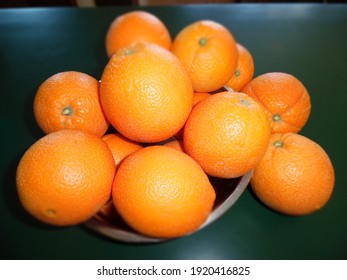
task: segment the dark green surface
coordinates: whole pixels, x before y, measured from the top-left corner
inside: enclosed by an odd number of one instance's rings
[[[346,136],[346,114],[347,92],[346,88],[347,36],[347,5],[282,5],[246,5],[153,7],[147,9],[164,21],[173,36],[187,24],[200,19],[212,19],[224,24],[232,31],[236,39],[250,50],[254,57],[257,75],[267,72],[282,71],[293,74],[303,82],[311,95],[312,111],[309,121],[301,133],[320,144],[331,157],[336,173],[335,191],[330,201],[321,211],[308,216],[296,218],[284,216],[271,211],[254,198],[250,190],[246,191],[232,209],[219,220],[198,233],[182,239],[154,245],[133,245],[118,243],[93,233],[81,226],[60,229],[43,225],[29,217],[20,206],[15,191],[15,171],[17,163],[24,151],[42,135],[34,122],[32,108],[33,97],[38,86],[51,75],[60,71],[75,70],[85,72],[99,79],[107,60],[104,48],[104,38],[108,26],[114,17],[129,10],[128,8],[66,9],[0,9],[0,92],[1,96],[0,125],[1,132],[0,247],[1,257],[7,259],[204,259],[347,259],[347,227]]]

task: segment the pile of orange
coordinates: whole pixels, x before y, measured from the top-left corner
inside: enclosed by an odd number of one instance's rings
[[[24,208],[37,219],[53,225],[74,225],[85,222],[111,201],[125,222],[136,231],[144,235],[165,238],[174,238],[192,233],[204,223],[213,209],[216,195],[209,177],[236,178],[254,170],[251,182],[255,194],[269,207],[287,215],[302,215],[315,212],[326,204],[331,196],[334,184],[334,170],[329,157],[319,145],[298,133],[308,121],[311,108],[310,96],[302,83],[295,77],[286,73],[267,73],[254,77],[254,62],[251,53],[239,43],[225,26],[215,21],[201,20],[187,25],[172,39],[164,23],[153,14],[141,10],[119,15],[111,24],[106,35],[105,46],[109,61],[98,79],[77,71],[66,71],[51,76],[40,85],[34,99],[34,115],[38,125],[46,135],[33,144],[24,154],[18,165],[16,179],[18,196]]]

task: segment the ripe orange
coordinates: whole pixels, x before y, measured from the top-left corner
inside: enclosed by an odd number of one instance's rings
[[[241,176],[253,169],[265,153],[268,145],[270,134],[270,126],[263,108],[251,98],[245,94],[241,93],[220,92],[210,96],[198,103],[193,109],[185,125],[183,141],[186,152],[201,165],[205,172],[212,176],[223,178],[233,178]]]
[[[104,135],[102,138],[106,143],[110,149],[112,153],[115,163],[117,169],[119,165],[124,158],[136,151],[144,147],[140,144],[130,140],[118,133],[111,133]]]
[[[187,155],[172,148],[161,146],[149,146],[138,151],[132,154],[125,159],[120,166],[114,180],[112,192],[113,201],[116,208],[120,214],[128,224],[140,233],[150,236],[162,238],[173,238],[182,236],[190,233],[199,228],[207,218],[211,211],[215,200],[215,192],[207,176],[198,164]]]
[[[101,102],[106,115],[109,120],[116,130],[133,141],[150,143],[163,141],[169,138],[179,131],[184,124],[191,110],[193,97],[193,90],[190,78],[187,72],[179,60],[169,51],[154,44],[140,43],[120,50],[112,56],[105,68],[101,78],[100,93]]]
[[[193,99],[193,107],[199,102],[204,99],[211,95],[211,93],[205,92],[194,92]]]
[[[310,97],[304,85],[294,76],[286,73],[276,72],[272,72],[263,74],[255,78],[244,87],[241,91],[247,94],[263,105],[270,121],[271,127],[273,133],[281,133],[292,132],[296,133],[300,131],[306,123],[310,115],[311,107]]]
[[[182,152],[185,152],[183,141],[183,140],[172,139],[172,140],[167,142],[162,146],[170,147]]]
[[[157,44],[169,50],[171,47],[172,42],[170,34],[163,22],[158,17],[151,13],[144,11],[132,11],[116,17],[112,22],[107,31],[105,44],[107,54],[109,57],[119,49],[140,41],[148,42]]]
[[[194,107],[197,103],[211,95],[211,93],[203,92],[194,92],[193,99],[192,107]],[[174,137],[179,140],[181,140],[183,139],[184,125],[175,135]]]
[[[329,200],[333,192],[335,176],[333,167],[329,157],[323,149],[323,148],[313,141],[301,135],[293,133],[287,133],[283,134],[272,134],[268,149],[265,155],[255,169],[251,181],[252,188],[259,199],[272,209],[287,215],[304,215],[312,213],[322,208]]]
[[[91,133],[79,130],[65,129],[48,134],[33,144],[25,153],[18,164],[16,177],[17,191],[23,207],[32,215],[39,220],[54,225],[61,226],[76,225],[90,218],[109,200],[115,171],[115,164],[110,150],[101,138]]]
[[[242,45],[238,43],[237,44],[238,56],[238,60],[236,69],[232,77],[228,82],[227,85],[228,86],[235,91],[240,91],[246,84],[252,80],[254,73],[254,63],[253,58],[250,52]]]
[[[182,29],[176,36],[172,45],[172,52],[182,61],[189,73],[193,83],[194,90],[201,92],[212,92],[224,86],[230,79],[235,71],[237,64],[238,54],[234,37],[228,29],[219,23],[209,20],[200,20],[189,25]]]
[[[99,82],[94,78],[84,73],[73,71],[67,71],[58,73],[48,78],[41,84],[36,93],[33,106],[35,119],[38,125],[42,130],[46,134],[62,129],[70,128],[71,129],[79,129],[92,132],[101,137],[108,130],[109,124],[102,110],[99,98]]]

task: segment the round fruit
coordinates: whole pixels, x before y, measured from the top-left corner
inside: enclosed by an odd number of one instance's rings
[[[292,132],[297,133],[304,127],[310,115],[311,107],[310,97],[304,85],[296,78],[290,74],[278,72],[273,72],[269,73],[263,74],[255,78],[244,87],[243,87],[241,91],[247,94],[262,104],[268,116],[271,125],[272,133],[281,133]]]
[[[266,153],[255,169],[251,180],[251,184],[254,191],[258,198],[265,204],[276,211],[289,215],[304,215],[312,213],[322,208],[329,200],[333,192],[335,177],[333,167],[329,157],[323,149],[323,148],[313,141],[301,135],[293,133],[287,133],[283,134],[272,134],[268,149]]]
[[[118,167],[124,158],[125,158],[129,155],[142,148],[144,147],[140,144],[136,142],[130,140],[118,133],[110,133],[105,135],[102,138],[106,143],[111,151],[115,162],[116,168],[118,168]]]
[[[265,113],[262,107],[250,97],[242,93],[221,92],[210,96],[195,105],[185,125],[183,140],[185,149],[188,154],[200,164],[206,173],[212,176],[223,178],[233,178],[241,176],[253,169],[265,153],[268,145],[270,134],[270,127]]]
[[[193,97],[193,90],[190,78],[182,64],[171,52],[156,45],[139,43],[119,51],[112,56],[103,72],[101,80],[100,93],[101,102],[106,115],[109,120],[116,130],[131,140],[138,142],[159,142],[168,139],[180,130],[183,126],[191,110]]]
[[[106,36],[106,52],[109,57],[118,50],[134,43],[139,42],[147,42],[157,44],[169,50],[171,47],[172,41],[168,30],[161,20],[153,14],[145,11],[133,11],[131,12],[125,13],[115,18],[109,27]]]
[[[48,134],[33,144],[25,153],[18,164],[16,178],[17,191],[21,203],[28,212],[39,220],[49,224],[60,226],[76,225],[85,221],[93,216],[110,198],[112,183],[115,173],[115,166],[112,154],[104,141],[99,137],[91,133],[78,130],[66,129]]]
[[[102,110],[99,98],[99,82],[94,78],[84,73],[73,71],[67,71],[58,73],[50,77],[41,84],[36,93],[34,100],[34,115],[37,123],[45,134],[55,131],[68,128],[71,129],[78,129],[92,132],[101,137],[107,131],[109,124]]]
[[[193,107],[202,100],[206,98],[212,94],[205,92],[194,92],[193,99],[192,107]],[[174,138],[179,139],[177,140],[181,140],[183,139],[184,125],[174,136]]]
[[[211,93],[205,92],[194,92],[193,99],[193,106],[192,104],[193,108],[197,103],[211,95]]]
[[[211,92],[219,89],[225,85],[230,79],[235,71],[237,64],[238,54],[235,39],[228,29],[219,23],[209,20],[200,20],[187,26],[178,33],[173,42],[172,47],[172,51],[182,62],[188,71],[193,83],[194,90],[201,92]]]
[[[127,157],[120,166],[115,177],[112,193],[114,204],[120,214],[128,224],[140,233],[150,236],[162,238],[174,238],[186,235],[196,230],[204,223],[211,211],[215,200],[215,192],[207,176],[198,164],[186,154],[169,147],[159,146],[151,146],[142,149]]]
[[[242,45],[238,43],[237,44],[238,56],[238,60],[236,69],[231,79],[228,81],[227,86],[229,86],[232,90],[237,92],[241,90],[246,84],[252,80],[254,73],[254,63],[253,58],[250,52]]]
[[[170,147],[182,152],[185,152],[184,147],[183,140],[171,139],[173,140],[169,141],[162,146],[169,147]]]

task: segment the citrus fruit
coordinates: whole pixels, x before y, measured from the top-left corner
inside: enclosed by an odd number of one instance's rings
[[[193,99],[192,107],[193,107],[199,102],[207,97],[211,95],[211,93],[203,92],[194,92]],[[183,138],[184,126],[173,136],[178,140],[182,140]]]
[[[188,71],[193,83],[194,90],[200,92],[211,92],[220,88],[229,81],[235,71],[237,64],[238,54],[235,39],[229,30],[221,24],[210,20],[200,20],[184,27],[176,36],[172,45],[172,51],[182,62]]]
[[[34,116],[38,125],[45,134],[55,131],[68,128],[73,129],[79,129],[92,132],[101,137],[108,130],[109,124],[102,110],[99,98],[99,82],[94,78],[84,73],[73,71],[67,71],[55,74],[46,79],[39,87],[35,95],[33,107],[34,111]]]
[[[52,225],[61,226],[76,225],[90,218],[109,200],[115,171],[115,166],[112,154],[104,141],[94,134],[80,130],[64,129],[46,135],[35,142],[23,155],[17,167],[16,179],[17,191],[21,204],[34,217],[41,221]]]
[[[246,84],[252,80],[254,73],[254,63],[253,58],[251,54],[246,47],[245,47],[239,43],[237,43],[238,57],[237,66],[235,71],[234,72],[232,78],[225,84],[228,86],[234,91],[240,91]]]
[[[162,146],[170,147],[182,152],[185,152],[184,147],[183,140],[173,139],[172,140],[167,142]]]
[[[168,147],[154,145],[142,149],[128,156],[121,164],[116,174],[113,185],[112,195],[115,207],[127,223],[135,230],[145,235],[162,238],[174,238],[186,235],[198,229],[205,221],[212,210],[215,198],[215,192],[207,176],[198,164],[186,154]]]
[[[105,43],[107,55],[110,56],[119,49],[140,41],[148,42],[157,44],[169,50],[171,47],[172,42],[170,34],[163,22],[158,17],[151,13],[144,11],[136,10],[119,15],[113,20],[107,31]]]
[[[204,99],[211,95],[211,93],[205,92],[194,92],[193,99],[193,107],[199,102]]]
[[[311,107],[310,97],[305,87],[297,78],[290,74],[279,72],[270,72],[258,76],[243,87],[241,91],[247,94],[263,105],[270,121],[271,129],[273,133],[299,132],[305,125],[310,115]]]
[[[131,140],[130,140],[118,133],[107,133],[109,134],[105,134],[102,138],[106,143],[111,151],[115,162],[116,167],[117,169],[120,163],[121,163],[123,159],[132,153],[144,147],[140,144]]]
[[[191,110],[193,97],[193,90],[191,81],[187,72],[179,60],[169,51],[157,45],[146,43],[139,43],[120,50],[112,56],[105,68],[102,75],[100,89],[100,96],[102,105],[106,116],[119,133],[132,140],[138,142],[150,143],[163,141],[169,138],[179,131],[184,124]]]
[[[270,135],[270,128],[268,120],[262,107],[246,94],[234,92],[221,92],[210,96],[195,105],[185,125],[183,139],[185,151],[200,164],[206,173],[212,176],[223,178],[233,178],[241,176],[252,170],[263,156],[267,148]]]
[[[299,216],[309,214],[319,210],[328,202],[333,192],[335,176],[333,166],[329,157],[321,146],[307,137],[294,133],[278,134],[271,135],[269,146],[266,153],[257,166],[254,171],[251,181],[252,188],[259,199],[270,208],[283,214]]]

